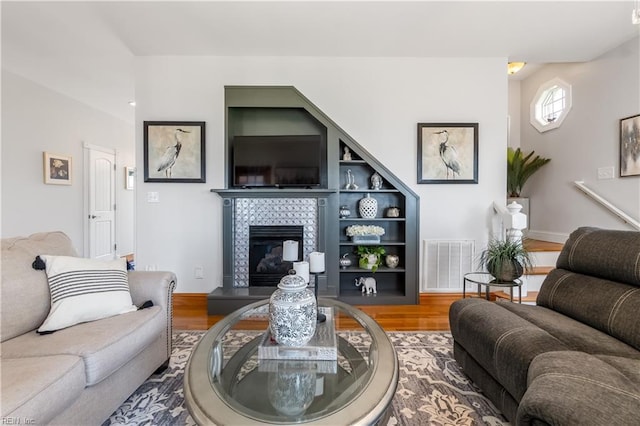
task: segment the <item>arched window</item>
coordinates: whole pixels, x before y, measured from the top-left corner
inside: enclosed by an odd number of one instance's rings
[[[571,93],[571,86],[567,83],[560,79],[556,78],[543,84],[538,90],[530,106],[530,123],[540,132],[544,132],[553,129],[558,128],[562,123],[572,106]]]

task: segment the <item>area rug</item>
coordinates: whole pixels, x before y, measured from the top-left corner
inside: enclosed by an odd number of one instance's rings
[[[508,424],[505,418],[468,378],[461,371],[453,357],[452,348],[453,339],[449,333],[437,332],[389,332],[389,336],[395,347],[399,358],[400,376],[396,394],[392,403],[392,414],[387,426],[405,425],[409,426],[420,425],[486,425],[495,426]],[[117,409],[103,425],[195,425],[184,404],[183,385],[183,373],[192,349],[204,334],[204,331],[178,331],[173,333],[173,349],[169,368],[162,373],[151,377],[137,389],[135,393]],[[236,332],[232,342],[239,347],[256,336],[256,332]],[[348,332],[338,332],[342,336],[356,346],[365,337],[362,333]]]

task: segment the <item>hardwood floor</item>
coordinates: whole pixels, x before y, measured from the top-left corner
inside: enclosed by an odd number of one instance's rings
[[[441,294],[420,294],[420,305],[376,305],[356,306],[377,321],[385,331],[438,331],[449,330],[448,310],[452,302],[461,298],[461,293],[445,293]],[[219,315],[207,316],[207,301],[205,293],[175,293],[174,297],[173,310],[173,330],[207,330],[224,316]],[[343,323],[344,327],[349,327],[348,323]]]

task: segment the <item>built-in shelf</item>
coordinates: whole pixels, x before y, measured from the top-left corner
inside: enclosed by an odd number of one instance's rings
[[[338,160],[339,205],[347,207],[353,216],[338,219],[338,243],[342,255],[347,254],[353,266],[339,269],[339,298],[349,303],[379,304],[386,303],[417,303],[417,197],[355,142],[348,140],[340,140],[340,152],[350,151],[352,160]],[[401,267],[389,268],[382,264],[374,274],[371,270],[358,267],[357,246],[371,245],[385,247],[387,254],[398,255]],[[345,228],[357,224],[375,224],[384,228],[385,233],[380,242],[366,244],[353,242],[347,239]],[[358,217],[360,200],[366,197],[377,199],[378,210],[374,218]],[[377,295],[361,294],[361,290],[355,287],[355,279],[361,276],[373,277],[377,283]],[[383,178],[382,189],[372,189],[371,177],[376,173]],[[400,217],[386,217],[387,211],[391,206],[400,210]],[[346,189],[347,183],[358,185],[358,189]]]
[[[404,218],[389,218],[385,217],[375,218],[353,218],[349,217],[351,218],[342,218],[339,220],[343,221],[347,221],[360,223],[364,221],[371,221],[390,222],[403,222],[407,220]]]
[[[363,189],[351,190],[341,189],[340,191],[344,193],[368,193],[374,196],[376,192],[377,193],[396,193],[400,192],[399,190],[395,189],[387,189],[383,188],[381,189],[376,190],[370,189]]]
[[[368,269],[350,266],[352,267],[342,268],[340,270],[341,273],[366,273],[370,274],[383,273],[391,273],[406,272],[406,270],[401,267],[391,268],[380,266],[375,273]]]
[[[384,245],[393,246],[404,246],[406,242],[392,241],[386,241],[382,240],[378,243],[356,243],[349,241],[341,241],[340,244],[342,246],[358,246],[371,245],[375,245],[386,246]]]
[[[326,273],[319,276],[320,296],[335,298],[350,304],[418,304],[419,199],[409,186],[400,180],[300,92],[289,86],[227,86],[225,90],[225,123],[226,165],[233,164],[233,144],[236,136],[259,135],[319,135],[324,145],[320,176],[321,188],[233,187],[233,167],[226,167],[225,180],[227,188],[210,189],[222,198],[223,230],[222,288],[218,288],[209,295],[209,314],[225,314],[242,305],[268,296],[273,289],[236,288],[234,239],[236,235],[233,218],[234,206],[244,198],[317,198],[317,221],[316,250],[324,252],[326,259]],[[386,228],[380,244],[390,254],[400,256],[399,266],[392,269],[383,264],[375,273],[358,267],[356,249],[360,244],[351,242],[345,234],[346,227],[358,223],[377,225]],[[367,193],[378,201],[377,217],[369,219],[358,217],[358,203]],[[373,277],[377,284],[377,295],[362,294],[361,288],[355,286],[355,279],[361,276]],[[384,180],[381,189],[372,189],[371,177],[375,171]],[[353,263],[348,269],[340,269],[339,260],[345,253]],[[349,206],[352,216],[341,219],[338,212],[343,205]],[[357,190],[345,190],[347,175],[353,176]],[[385,217],[392,206],[400,210],[400,217]],[[342,160],[347,147],[352,155],[350,160]]]

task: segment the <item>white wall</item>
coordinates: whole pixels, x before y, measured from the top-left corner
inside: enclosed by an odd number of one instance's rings
[[[619,119],[640,113],[640,41],[635,38],[591,62],[583,63],[547,65],[521,83],[521,112],[522,126],[521,145],[526,151],[533,150],[552,161],[533,176],[524,188],[523,195],[531,198],[530,235],[556,237],[561,240],[578,226],[594,226],[619,229],[631,229],[576,189],[572,182],[583,179],[587,185],[636,219],[640,219],[640,177],[619,177]],[[539,86],[557,76],[572,85],[573,106],[560,128],[540,133],[529,123],[529,106]],[[597,168],[611,166],[615,168],[615,179],[597,180]]]
[[[2,204],[1,237],[25,236],[37,232],[61,230],[70,236],[78,253],[82,256],[84,249],[83,213],[83,142],[118,150],[117,191],[117,231],[118,253],[130,253],[134,251],[134,192],[124,190],[124,165],[134,165],[134,126],[130,124],[2,69]],[[72,186],[44,185],[43,180],[43,151],[72,156]]]
[[[479,249],[488,239],[492,201],[505,199],[506,175],[505,163],[506,151],[507,84],[504,58],[397,58],[141,57],[136,59],[136,127],[138,180],[137,207],[137,265],[140,270],[150,266],[176,272],[178,277],[178,292],[209,292],[222,284],[221,200],[209,189],[224,187],[224,85],[293,85],[395,174],[410,185],[421,197],[421,239],[475,239]],[[207,184],[143,183],[142,142],[143,120],[201,120],[206,122]],[[479,185],[417,185],[417,126],[418,122],[479,122]],[[156,204],[146,202],[147,191],[159,191],[160,202]],[[194,266],[204,266],[205,280],[194,280]]]
[[[521,80],[509,80],[508,85],[508,110],[509,118],[508,125],[509,123],[508,136],[508,145],[515,149],[520,147],[521,129],[521,118],[520,114],[521,106]]]

